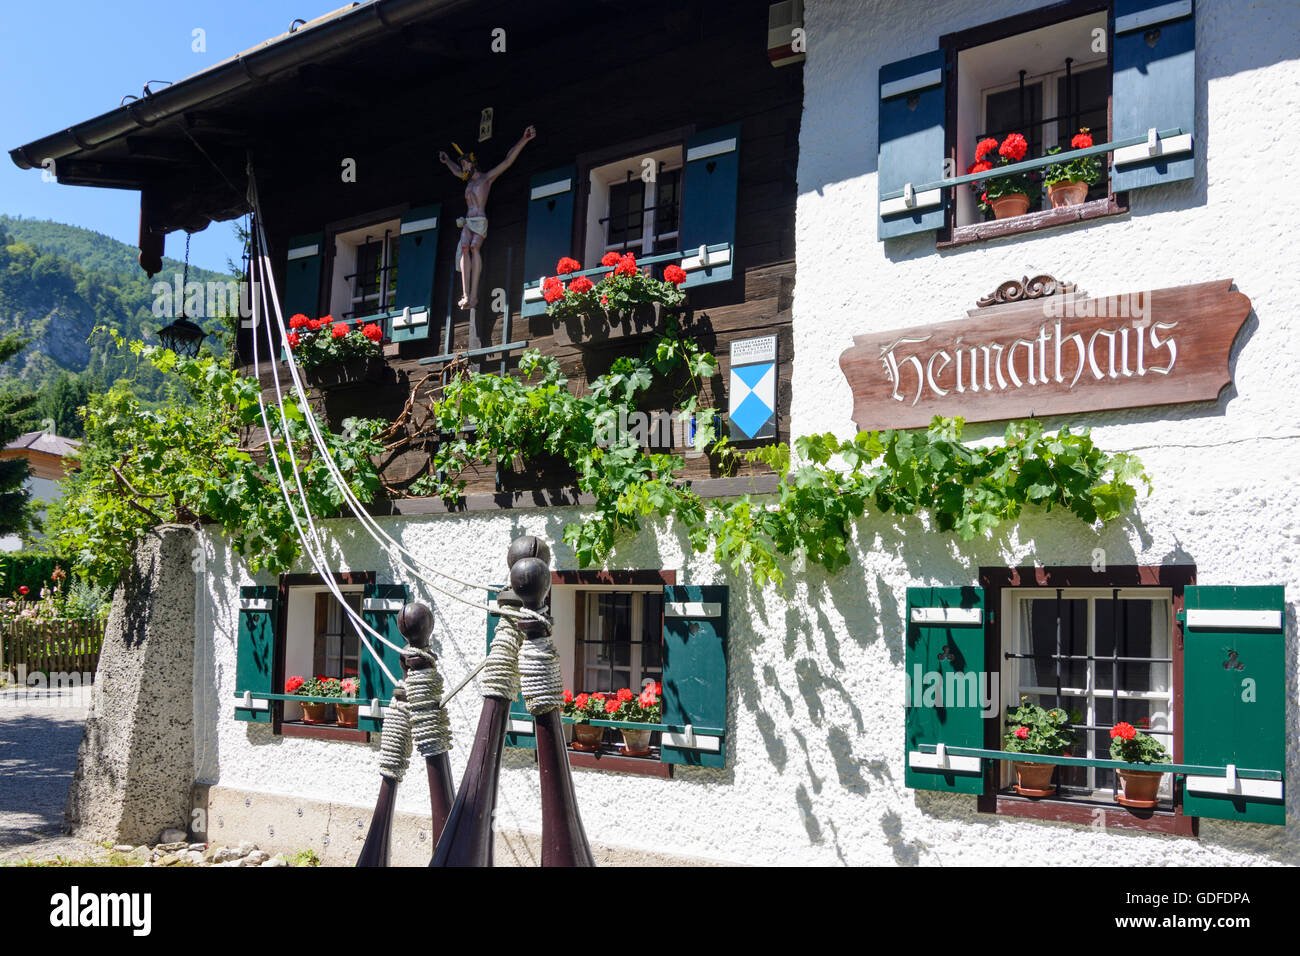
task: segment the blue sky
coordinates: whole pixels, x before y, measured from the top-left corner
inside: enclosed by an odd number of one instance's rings
[[[90,228],[133,245],[137,241],[139,196],[132,191],[44,183],[40,171],[20,171],[8,156],[8,150],[115,108],[125,94],[139,95],[146,80],[178,80],[287,29],[293,18],[310,19],[343,5],[343,0],[99,0],[5,0],[0,6],[0,177],[0,213],[55,220]],[[224,269],[227,258],[239,258],[231,224],[218,223],[192,237],[191,262],[210,269]],[[180,259],[184,250],[184,233],[168,235],[166,253]],[[195,28],[205,30],[206,52],[193,51]]]

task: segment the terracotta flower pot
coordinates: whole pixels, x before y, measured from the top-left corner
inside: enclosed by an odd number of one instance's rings
[[[604,728],[582,723],[573,724],[574,740],[573,745],[574,749],[593,751],[599,749],[604,733]]]
[[[1163,775],[1163,771],[1145,771],[1121,769],[1117,771],[1121,784],[1120,792],[1116,794],[1117,802],[1125,806],[1137,808],[1153,808],[1158,804],[1157,796]]]
[[[1028,195],[1021,193],[1014,193],[997,199],[992,199],[988,201],[993,210],[996,219],[1004,219],[1023,215],[1028,211],[1030,203]]]
[[[1043,797],[1052,796],[1056,791],[1056,787],[1052,783],[1052,778],[1056,767],[1052,764],[1036,763],[1021,761],[1013,761],[1017,778],[1016,789],[1021,795],[1033,797]]]
[[[1049,200],[1052,208],[1080,205],[1085,201],[1089,187],[1087,183],[1081,182],[1066,182],[1054,184],[1048,187]]]
[[[649,742],[650,744],[651,730],[633,730],[625,728],[621,730],[625,746],[624,753],[629,756],[647,756],[650,752]]]
[[[355,728],[358,726],[358,719],[359,705],[355,704],[335,704],[337,723],[340,727]]]
[[[302,722],[308,724],[321,724],[326,722],[326,709],[330,705],[322,703],[317,703],[303,702],[301,705],[303,712]]]

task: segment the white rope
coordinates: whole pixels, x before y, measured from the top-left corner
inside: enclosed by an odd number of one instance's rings
[[[519,692],[518,656],[523,635],[514,621],[504,618],[499,621],[483,670],[482,696],[514,700]]]
[[[518,664],[521,689],[529,712],[535,716],[560,708],[563,702],[564,685],[558,652],[551,637],[550,627],[536,636],[526,636],[519,653]]]
[[[402,780],[410,760],[412,747],[411,710],[403,699],[404,688],[402,682],[395,684],[392,700],[385,709],[379,764],[380,773],[398,783]]]
[[[538,619],[545,619],[545,615],[540,614],[525,607],[501,609],[492,604],[484,605],[477,601],[472,601],[435,584],[410,565],[402,556],[410,552],[393,542],[399,550],[395,553],[378,538],[374,529],[389,541],[394,541],[383,532],[356,499],[334,460],[325,441],[316,425],[316,416],[308,412],[304,419],[331,479],[338,488],[352,513],[374,540],[384,550],[409,574],[435,591],[478,610],[485,610],[490,614],[501,614],[507,617]],[[259,264],[259,276],[267,281],[261,282],[261,300],[269,313],[275,316],[281,337],[287,341],[289,333],[279,307],[279,301],[270,263],[265,231],[261,225],[261,216],[256,214],[255,219],[257,225],[255,239]],[[300,407],[311,409],[299,372],[292,350],[285,349],[286,362]],[[282,391],[279,387],[279,371],[273,367],[273,381],[276,388],[276,397],[277,405],[281,411],[281,420],[286,421],[282,411],[285,404]],[[251,168],[248,172],[248,183],[250,183],[250,202],[257,213],[261,211],[257,208],[256,186],[252,178]],[[253,371],[257,372],[257,356],[256,351],[257,339],[256,332],[253,336]],[[266,340],[270,349],[274,350],[274,343],[269,323],[266,327]],[[302,506],[308,517],[308,524],[315,536],[316,532],[304,497]],[[467,587],[483,587],[492,590],[488,585],[472,585],[451,577],[459,584],[467,584]],[[384,643],[395,649],[401,649],[376,635]],[[291,446],[286,433],[286,446]],[[299,494],[303,487],[299,485]],[[451,575],[442,575],[449,579]]]
[[[498,609],[494,606],[467,599],[432,582],[406,561],[406,556],[436,574],[465,586],[489,591],[499,589],[494,586],[466,582],[428,564],[398,543],[380,527],[359,502],[339,470],[317,425],[314,415],[307,414],[305,421],[333,481],[353,514],[376,542],[409,574],[436,592],[474,608],[507,616],[542,620],[544,616],[525,608]],[[255,238],[259,257],[259,275],[263,280],[262,301],[270,300],[270,313],[274,316],[283,341],[287,341],[289,331],[284,322],[270,265],[251,164],[248,171],[249,187],[249,200],[255,212],[256,232]],[[309,403],[292,350],[285,349],[286,362],[297,398],[302,407],[309,408]],[[283,403],[278,372],[274,378],[278,402]],[[273,348],[269,324],[266,338]]]
[[[441,704],[442,678],[434,664],[427,668],[410,671],[405,678],[410,716],[411,734],[415,746],[424,757],[431,758],[448,751],[452,748],[450,724],[447,713]]]
[[[322,551],[319,558],[304,532],[288,490],[276,451],[274,437],[261,391],[258,340],[255,327],[253,337],[253,369],[260,415],[266,432],[268,453],[276,473],[279,486],[303,549],[337,601],[358,628],[358,637],[381,670],[395,686],[399,681],[366,638],[364,632],[368,632],[383,643],[400,651],[400,647],[390,643],[360,618],[343,597],[336,581],[323,560],[325,550],[312,518],[303,488],[281,395],[276,375],[276,389],[282,428],[282,436],[306,520],[313,538]],[[274,347],[269,324],[267,330],[268,346]],[[259,254],[259,273],[264,269],[265,259]],[[308,405],[305,413],[309,419],[315,414]],[[265,301],[266,289],[263,284],[262,294]]]
[[[467,587],[486,591],[497,590],[496,586],[467,581],[461,579],[429,564],[388,535],[366,510],[356,497],[330,456],[326,455],[327,467],[331,476],[350,509],[375,540],[391,553],[395,550],[438,576]],[[283,340],[287,340],[288,333],[280,307],[273,272],[264,264],[260,271],[265,283],[270,286],[274,315]],[[249,199],[255,214],[260,248],[265,251],[264,235],[254,176],[250,163],[248,171]],[[291,350],[286,349],[286,361],[299,401],[306,404],[306,397]],[[313,418],[308,415],[307,424],[317,445],[324,452],[326,445]],[[411,569],[414,575],[436,590],[442,589]]]

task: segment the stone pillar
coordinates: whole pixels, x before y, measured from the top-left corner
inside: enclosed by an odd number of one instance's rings
[[[198,539],[190,526],[171,524],[154,529],[142,538],[134,558],[115,589],[96,674],[95,687],[65,812],[66,831],[86,839],[138,844],[157,841],[165,828],[188,828],[194,769],[193,692],[196,576],[192,568],[192,551]]]

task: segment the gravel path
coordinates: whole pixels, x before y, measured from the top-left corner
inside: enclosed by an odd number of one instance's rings
[[[88,701],[87,695],[75,690],[27,691],[11,686],[0,689],[0,852],[58,837],[62,827],[65,800],[76,765],[77,750],[82,736]]]

